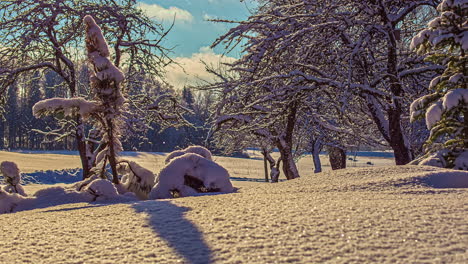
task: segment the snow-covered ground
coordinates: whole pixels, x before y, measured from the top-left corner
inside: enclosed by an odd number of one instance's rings
[[[118,203],[85,203],[67,204],[0,215],[3,228],[0,237],[0,263],[269,263],[468,263],[468,188],[446,188],[468,186],[468,173],[450,171],[429,167],[405,166],[389,166],[393,161],[389,159],[358,157],[357,165],[341,171],[329,171],[324,159],[324,173],[314,174],[311,158],[302,159],[299,163],[300,179],[274,184],[263,183],[263,161],[259,159],[246,159],[216,157],[212,158],[228,170],[237,193],[199,196],[165,200]],[[16,162],[21,170],[28,173],[36,170],[67,169],[79,167],[78,157],[73,155],[35,154],[0,152],[0,161],[7,160]],[[126,158],[137,161],[143,166],[156,172],[163,166],[165,157],[162,153],[127,153]],[[45,186],[29,184],[25,189],[28,194]],[[372,161],[374,165],[367,165],[366,161]]]

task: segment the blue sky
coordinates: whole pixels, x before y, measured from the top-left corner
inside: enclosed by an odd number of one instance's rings
[[[216,48],[212,51],[209,47],[217,37],[227,32],[232,25],[223,23],[214,23],[205,20],[211,18],[216,18],[232,20],[245,20],[250,14],[249,10],[255,7],[254,3],[250,0],[245,1],[235,0],[140,0],[139,7],[145,11],[149,17],[167,26],[171,24],[175,13],[176,20],[174,27],[167,37],[164,46],[169,47],[174,47],[172,57],[183,66],[183,70],[179,67],[168,67],[167,78],[169,82],[178,88],[181,88],[186,85],[194,85],[201,79],[207,80],[211,77],[204,71],[204,67],[200,60],[213,64],[226,61],[230,62],[240,57],[240,49],[237,49],[225,56],[220,56],[224,51],[222,47]]]

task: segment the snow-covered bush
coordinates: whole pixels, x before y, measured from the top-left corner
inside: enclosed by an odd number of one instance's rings
[[[104,179],[97,179],[88,184],[83,190],[83,191],[88,193],[92,195],[93,197],[93,201],[100,201],[109,199],[117,197],[119,195],[116,188],[113,183],[109,181]]]
[[[166,165],[167,164],[173,159],[187,153],[194,153],[199,155],[209,160],[212,160],[212,153],[206,148],[202,146],[193,145],[195,146],[190,146],[182,150],[177,150],[170,153],[168,155],[165,160]]]
[[[427,126],[431,131],[425,147],[425,154],[412,163],[459,169],[468,170],[468,113],[468,68],[467,64],[468,56],[468,0],[444,0],[436,7],[440,15],[428,23],[428,27],[412,39],[411,48],[417,49],[418,53],[424,53],[428,55],[427,60],[445,67],[444,72],[432,80],[429,86],[432,93],[415,100],[411,105],[411,121],[424,118]]]
[[[17,205],[25,199],[26,198],[16,193],[8,193],[7,191],[3,190],[0,187],[0,214],[13,212]]]
[[[6,184],[3,188],[5,192],[12,193],[17,193],[23,196],[27,196],[26,195],[23,188],[20,184],[21,180],[21,174],[19,169],[16,163],[8,161],[3,161],[0,165],[0,170],[4,178],[4,180]]]
[[[171,160],[175,158],[183,155],[187,153],[186,152],[182,150],[176,150],[172,152],[167,155],[165,160],[165,164],[168,164]]]
[[[138,198],[143,199],[148,199],[148,195],[155,183],[156,176],[149,170],[132,161],[124,161],[120,160],[119,172],[124,176],[121,179],[121,184],[118,186],[123,188],[123,190],[119,190],[119,193],[126,192],[133,192]]]
[[[230,181],[230,176],[226,169],[214,162],[194,153],[187,153],[174,159],[162,169],[154,187],[149,194],[149,199],[156,199],[173,198],[173,192],[177,192],[180,197],[184,197],[194,195],[198,193],[209,192],[233,192],[233,187]]]

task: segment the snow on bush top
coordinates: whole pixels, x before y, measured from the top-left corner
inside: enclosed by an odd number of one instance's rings
[[[212,160],[212,155],[210,151],[206,148],[201,146],[190,146],[186,148],[183,150],[187,153],[194,153],[199,155],[209,160]]]
[[[194,153],[199,155],[209,160],[212,160],[212,153],[206,148],[202,146],[194,145],[195,146],[190,146],[182,150],[177,150],[172,152],[168,154],[165,160],[166,165],[169,162],[173,159],[187,153]]]
[[[166,164],[170,162],[171,160],[175,158],[183,155],[187,153],[182,150],[178,150],[174,151],[170,153],[166,156],[165,162]]]
[[[77,111],[81,116],[85,118],[97,110],[99,106],[97,102],[93,101],[89,101],[85,99],[80,97],[74,98],[54,98],[42,100],[36,103],[32,108],[33,114],[37,117],[53,112],[58,112],[63,111],[64,115],[69,116],[73,116]]]
[[[3,161],[0,165],[0,169],[3,175],[6,179],[5,180],[10,184],[15,185],[19,184],[21,179],[20,175],[20,171],[16,163],[8,161]]]
[[[86,186],[83,191],[87,192],[95,196],[95,200],[99,201],[100,200],[105,200],[110,198],[114,198],[119,195],[118,194],[116,187],[110,181],[103,179],[98,179],[93,181]]]

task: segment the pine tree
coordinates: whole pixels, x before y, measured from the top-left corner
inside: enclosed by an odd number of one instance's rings
[[[431,130],[430,135],[425,146],[425,154],[413,163],[464,170],[468,170],[468,89],[467,85],[468,77],[467,57],[468,45],[468,0],[444,0],[436,7],[440,15],[428,23],[427,27],[412,39],[411,47],[420,53],[428,55],[426,59],[431,62],[444,66],[444,72],[432,80],[429,87],[432,93],[415,100],[411,106],[411,117],[412,121],[425,117],[427,127]]]

